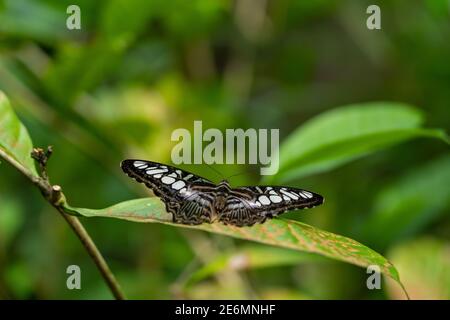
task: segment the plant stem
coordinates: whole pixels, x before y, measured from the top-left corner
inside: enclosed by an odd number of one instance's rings
[[[61,207],[56,208],[61,214],[67,222],[78,237],[89,254],[99,270],[115,298],[119,300],[125,300],[126,298],[122,291],[120,286],[100,252],[95,244],[89,235],[86,230],[77,217],[72,216],[65,213]]]
[[[48,177],[44,178],[35,175],[26,168],[18,161],[0,148],[0,157],[4,159],[8,162],[26,177],[35,185],[39,188],[41,192],[49,203],[60,213],[70,226],[77,236],[94,262],[111,291],[114,297],[119,300],[124,300],[126,297],[112,272],[92,239],[78,218],[67,214],[64,210],[65,198],[61,191],[61,189],[58,185],[52,186],[49,182]],[[41,149],[34,149],[32,154],[33,158],[37,160],[34,154],[41,151]],[[48,157],[44,160],[44,166],[48,158]]]
[[[18,161],[0,148],[0,157],[4,159],[8,162],[26,177],[34,184],[42,190],[49,187],[45,184],[44,180],[37,176],[33,174],[28,170]]]

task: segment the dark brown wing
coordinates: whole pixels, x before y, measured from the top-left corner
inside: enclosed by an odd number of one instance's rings
[[[272,218],[290,210],[313,208],[323,203],[324,199],[318,194],[306,190],[288,187],[266,186],[250,186],[232,189],[229,196],[224,210],[219,216],[219,220],[226,224],[231,224],[239,226],[250,226],[256,223],[262,223],[267,219]]]
[[[214,189],[215,185],[210,181],[186,171],[160,163],[142,160],[136,160],[130,159],[124,160],[121,164],[121,168],[127,175],[144,184],[153,191],[155,195],[161,199],[165,204],[168,212],[172,213],[174,222],[186,224],[198,224],[209,221],[211,217],[213,199],[207,192]]]

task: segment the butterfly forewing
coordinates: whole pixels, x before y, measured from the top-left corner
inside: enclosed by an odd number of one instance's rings
[[[172,213],[174,222],[189,224],[199,224],[207,221],[211,213],[211,204],[212,197],[208,197],[206,191],[211,190],[216,186],[208,180],[196,175],[174,167],[154,162],[141,160],[124,160],[121,164],[123,171],[139,182],[143,183],[153,191],[156,196],[160,197],[165,204],[168,212]]]
[[[123,171],[133,178],[145,184],[155,192],[159,196],[176,197],[180,197],[184,198],[190,186],[195,185],[213,188],[214,184],[208,180],[188,172],[168,165],[142,160],[124,160],[121,165]]]

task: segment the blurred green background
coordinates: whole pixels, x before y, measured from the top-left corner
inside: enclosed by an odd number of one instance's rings
[[[54,145],[48,171],[52,182],[61,185],[70,203],[78,207],[100,208],[150,193],[120,172],[119,161],[131,157],[170,163],[171,132],[178,127],[191,128],[194,120],[203,120],[204,127],[225,128],[280,128],[280,141],[311,117],[344,104],[381,100],[405,102],[418,107],[426,114],[427,126],[450,129],[450,3],[446,0],[398,1],[196,0],[163,0],[58,1],[0,0],[0,89],[6,93],[37,146]],[[83,219],[85,225],[130,298],[149,299],[194,298],[393,299],[404,297],[395,285],[384,282],[380,291],[366,289],[366,270],[351,265],[202,232],[152,224],[142,224],[106,219]],[[327,172],[289,183],[319,192],[327,198],[326,204],[308,214],[294,213],[290,217],[329,231],[351,237],[387,256],[396,266],[412,298],[450,299],[450,162],[448,146],[438,141],[419,138],[379,152]],[[10,166],[0,164],[0,298],[19,299],[108,299],[112,297],[86,252],[60,216],[43,199],[39,192]],[[248,173],[232,178],[232,185],[259,183],[259,171],[249,166],[215,166],[225,176],[244,171]],[[377,3],[381,6],[382,30],[366,29],[366,6]],[[66,268],[73,263],[82,269],[82,290],[66,289]],[[82,30],[66,29],[67,7],[71,4],[80,5]],[[218,176],[204,165],[189,169],[217,182]],[[205,266],[208,271],[205,277],[190,277]],[[253,263],[243,267],[239,262],[251,255]],[[404,226],[404,220],[414,214],[414,223]],[[275,263],[263,263],[269,257],[278,257]]]

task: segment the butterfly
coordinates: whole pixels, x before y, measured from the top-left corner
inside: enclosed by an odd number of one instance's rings
[[[149,161],[128,159],[121,162],[121,168],[127,175],[151,189],[156,196],[160,198],[165,205],[167,211],[171,213],[175,223],[194,225],[219,221],[223,223],[240,227],[245,226],[251,226],[257,223],[262,223],[289,210],[313,208],[323,203],[325,199],[320,195],[306,190],[294,188],[277,186],[251,186],[232,188],[225,179],[218,184],[189,172],[164,164]]]

